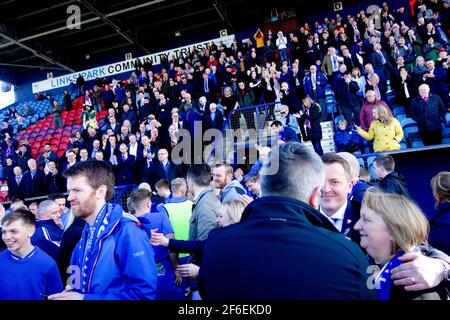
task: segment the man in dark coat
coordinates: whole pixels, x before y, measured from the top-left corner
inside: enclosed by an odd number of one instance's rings
[[[435,61],[431,60],[426,62],[427,72],[424,73],[422,77],[423,83],[428,84],[430,88],[430,93],[440,96],[444,103],[445,104],[449,102],[448,95],[448,88],[449,86],[446,80],[447,78],[447,72],[443,67],[435,65]]]
[[[60,244],[60,248],[57,262],[61,277],[61,278],[65,284],[70,274],[70,269],[68,273],[68,269],[73,250],[79,241],[81,237],[84,227],[86,223],[83,219],[76,217],[71,225],[64,231]]]
[[[13,174],[8,180],[8,190],[9,198],[11,199],[16,196],[17,196],[23,199],[28,196],[29,192],[29,184],[27,184],[22,173],[22,169],[18,166],[16,166],[13,170]]]
[[[320,190],[324,180],[324,169],[318,155],[307,147],[298,143],[286,143],[272,149],[271,158],[278,161],[271,161],[271,165],[263,167],[261,174],[262,197],[254,201],[245,209],[240,223],[217,230],[211,231],[204,249],[203,262],[200,269],[200,279],[203,290],[202,297],[209,300],[246,299],[267,300],[277,299],[286,300],[311,299],[316,300],[335,300],[376,299],[375,291],[367,288],[367,261],[359,248],[340,234],[326,218],[317,211],[320,199]],[[276,169],[271,166],[275,163],[279,164]]]
[[[117,185],[126,185],[133,184],[136,182],[135,178],[135,174],[134,170],[136,162],[135,160],[135,156],[128,154],[128,146],[124,143],[122,143],[119,148],[120,154],[117,158]]]
[[[203,115],[203,130],[205,131],[209,129],[217,129],[220,131],[222,131],[224,123],[224,118],[223,114],[219,109],[218,111],[217,106],[215,103],[211,103],[209,107],[209,111],[206,111]]]
[[[419,85],[419,94],[411,103],[410,112],[411,116],[417,123],[419,128],[419,132],[423,140],[425,145],[429,145],[440,144],[442,141],[442,123],[445,122],[445,115],[446,111],[445,106],[441,99],[438,95],[430,94],[430,87],[426,84]]]
[[[35,159],[28,159],[28,165],[29,169],[24,175],[24,181],[29,187],[29,194],[25,195],[28,197],[35,197],[45,195],[46,191],[44,182],[45,178],[45,174],[43,170],[37,169],[37,164]]]
[[[322,72],[318,70],[316,65],[310,65],[310,73],[303,79],[305,95],[307,95],[321,106],[322,114],[321,120],[325,121],[328,115],[326,106],[325,101],[326,94],[325,93],[325,88],[328,81],[326,77]]]
[[[359,90],[359,86],[357,82],[352,80],[349,72],[344,73],[344,79],[339,81],[337,85],[337,94],[339,103],[342,110],[342,113],[346,120],[348,124],[352,124],[352,114],[355,123],[359,125],[359,121],[361,106],[361,101],[357,94]]]

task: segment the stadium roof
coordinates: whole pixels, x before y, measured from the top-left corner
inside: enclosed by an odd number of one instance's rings
[[[231,0],[111,0],[73,0],[69,1],[59,0],[5,0],[0,3],[0,67],[16,72],[29,71],[34,68],[43,69],[58,69],[78,72],[80,63],[86,62],[86,54],[92,58],[105,53],[131,46],[143,54],[153,53],[156,49],[172,47],[170,43],[178,39],[175,35],[178,31],[182,36],[189,35],[191,39],[199,38],[198,34],[210,30],[228,29],[229,33],[245,29],[260,24],[267,13],[267,8],[276,1],[267,0],[259,1]],[[71,5],[79,6],[81,16],[81,27],[77,29],[67,29],[67,22],[77,22],[70,16],[77,11],[66,12]],[[295,4],[299,0],[290,2]]]

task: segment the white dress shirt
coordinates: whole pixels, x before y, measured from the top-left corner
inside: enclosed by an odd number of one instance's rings
[[[345,202],[345,204],[341,207],[331,216],[329,216],[324,212],[322,207],[320,207],[320,211],[336,228],[339,232],[342,232],[343,221],[344,219],[345,213],[347,206],[347,202]]]

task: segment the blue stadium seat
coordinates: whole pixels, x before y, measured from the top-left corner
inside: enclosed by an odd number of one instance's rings
[[[405,108],[402,106],[398,106],[393,109],[393,113],[394,117],[397,117],[397,115],[402,114],[406,114]]]
[[[405,150],[408,149],[408,146],[406,142],[402,141],[400,144],[400,148],[401,150]]]
[[[418,134],[418,126],[415,124],[410,124],[412,125],[405,126],[403,129],[404,135],[407,139],[409,138],[411,134],[416,133]]]
[[[406,139],[411,147],[412,147],[416,146],[417,148],[417,143],[414,142],[419,141],[423,143],[422,138],[417,130],[413,132],[408,132],[407,137],[405,133]]]
[[[401,123],[401,121],[407,118],[406,114],[399,114],[395,116],[397,120]]]
[[[334,97],[334,92],[331,90],[325,90],[325,93],[326,97]]]
[[[392,93],[389,94],[389,92],[386,97],[387,101],[385,102],[389,105],[393,105],[395,101],[395,95]]]
[[[448,138],[444,138],[442,141],[442,144],[450,144],[450,137],[446,137]]]
[[[403,128],[408,125],[414,124],[418,125],[417,124],[412,118],[408,118],[404,119],[402,122],[401,120],[401,124],[402,128]]]
[[[448,127],[444,128],[443,129],[443,133],[442,131],[443,138],[449,138],[450,136],[450,128],[446,128]]]
[[[411,144],[412,148],[415,148],[424,147],[424,144],[422,140],[414,140]]]
[[[359,162],[360,166],[361,167],[365,168],[366,166],[363,158],[357,158],[358,162]]]
[[[447,112],[445,116],[446,124],[448,126],[450,126],[450,112]]]

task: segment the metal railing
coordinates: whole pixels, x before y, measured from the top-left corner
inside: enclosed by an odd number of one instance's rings
[[[267,129],[267,126],[270,121],[276,120],[275,111],[275,106],[281,102],[271,102],[247,107],[234,109],[229,114],[222,129],[222,133],[224,136],[227,129],[237,130],[240,129],[255,130],[255,132],[259,133],[263,130]],[[223,145],[218,140],[214,141],[212,149],[206,162],[209,163],[216,152],[219,145]],[[225,150],[225,154],[227,154],[229,150]],[[234,143],[231,147],[236,147]]]

